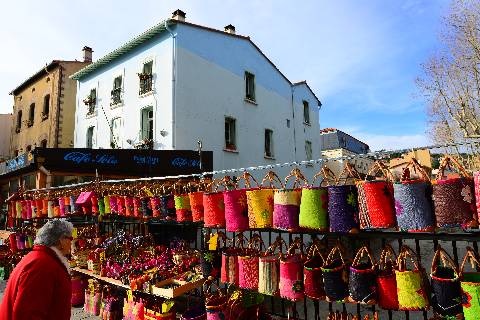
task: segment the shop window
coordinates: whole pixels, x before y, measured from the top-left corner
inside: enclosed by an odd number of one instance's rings
[[[35,112],[35,103],[33,103],[30,105],[29,112],[29,116],[27,126],[29,127],[33,126],[34,122]]]
[[[303,101],[303,107],[304,123],[306,124],[310,124],[310,118],[309,109],[309,105],[307,101]]]
[[[265,129],[265,135],[264,152],[265,157],[272,158],[274,157],[273,146],[273,131],[270,129]]]
[[[246,93],[245,98],[251,101],[255,101],[255,75],[249,72],[245,72],[245,83]]]
[[[50,96],[48,93],[44,98],[43,105],[42,116],[42,120],[44,120],[48,118],[49,117],[50,101]]]
[[[153,108],[151,107],[147,107],[142,110],[141,117],[141,139],[144,140],[153,140],[154,121],[154,117]]]
[[[111,148],[115,149],[116,148],[121,148],[121,137],[122,119],[119,117],[112,119],[111,124],[111,129],[110,144]]]
[[[225,117],[225,149],[231,150],[235,150],[237,149],[236,142],[236,120],[233,118],[229,117]]]
[[[93,144],[94,128],[96,127],[92,126],[87,129],[86,138],[86,148],[93,148]]]

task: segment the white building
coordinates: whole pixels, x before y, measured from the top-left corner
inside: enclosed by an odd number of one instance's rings
[[[318,136],[320,102],[305,81],[296,83],[291,82],[248,37],[235,34],[235,28],[230,25],[222,31],[186,22],[184,13],[177,9],[173,17],[155,26],[73,75],[72,78],[78,80],[74,146],[78,148],[131,148],[150,138],[155,149],[196,150],[198,140],[203,143],[203,150],[212,150],[214,154],[213,169],[222,169],[320,158],[320,148]]]

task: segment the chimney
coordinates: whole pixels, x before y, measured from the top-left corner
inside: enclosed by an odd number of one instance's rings
[[[172,13],[172,19],[173,19],[184,22],[186,17],[186,13],[179,9],[178,9]]]
[[[230,24],[226,26],[225,25],[224,30],[226,33],[235,34],[235,27],[231,24]]]
[[[85,46],[84,46],[82,50],[83,52],[83,58],[84,62],[92,62],[92,55],[93,51],[91,47]]]

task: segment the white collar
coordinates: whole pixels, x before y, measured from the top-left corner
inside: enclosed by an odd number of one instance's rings
[[[60,260],[65,267],[67,271],[70,275],[71,272],[70,267],[68,260],[60,251],[57,247],[54,246],[48,247],[53,250]]]

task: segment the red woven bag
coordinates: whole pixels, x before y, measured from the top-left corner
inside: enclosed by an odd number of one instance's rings
[[[397,289],[396,279],[395,272],[397,257],[393,249],[390,245],[386,245],[381,253],[379,264],[379,272],[377,277],[378,303],[383,309],[397,310],[399,306],[398,302]]]

